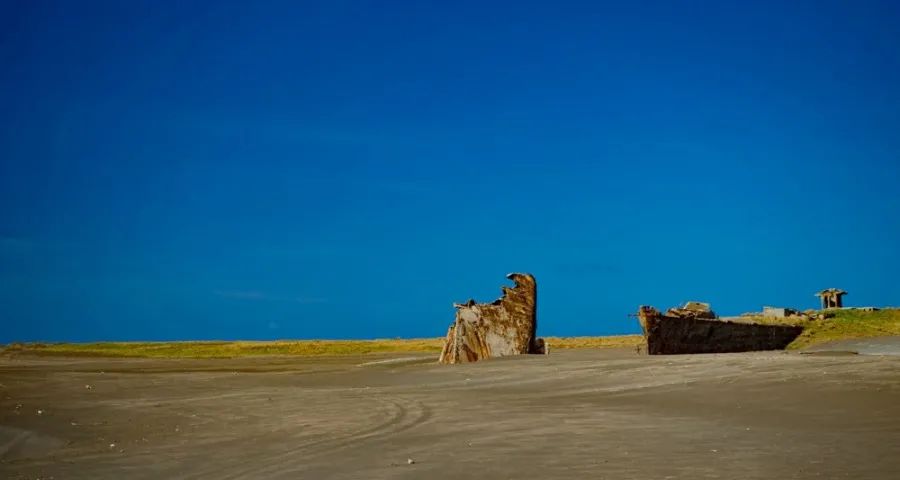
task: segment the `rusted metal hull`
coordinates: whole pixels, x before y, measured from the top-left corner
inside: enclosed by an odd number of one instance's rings
[[[449,328],[440,357],[439,362],[448,364],[472,362],[492,357],[534,353],[546,353],[546,346],[543,340],[536,337],[537,320],[536,315],[537,288],[534,276],[527,274],[511,274],[507,277],[515,282],[515,288],[503,287],[503,296],[494,302],[487,304],[479,304],[471,300],[465,304],[457,304],[456,318],[454,324]]]
[[[776,350],[782,350],[796,338],[803,330],[801,326],[779,325],[772,325],[726,321],[715,319],[670,316],[662,314],[654,308],[641,306],[638,316],[642,328],[648,354],[674,354],[719,353]]]

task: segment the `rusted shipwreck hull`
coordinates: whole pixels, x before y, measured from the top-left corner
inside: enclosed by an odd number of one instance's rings
[[[506,276],[515,283],[514,287],[502,287],[503,296],[492,303],[480,303],[470,300],[464,304],[454,304],[457,310],[455,322],[449,328],[439,360],[440,363],[449,364],[473,362],[487,358],[523,354],[547,354],[547,347],[543,339],[536,337],[537,321],[536,315],[537,287],[534,276],[524,273],[513,273]]]
[[[782,350],[796,338],[803,330],[801,326],[781,325],[772,325],[719,320],[710,310],[694,312],[684,308],[670,309],[665,315],[651,306],[640,306],[638,316],[642,328],[648,354],[676,354],[719,353],[776,350]]]

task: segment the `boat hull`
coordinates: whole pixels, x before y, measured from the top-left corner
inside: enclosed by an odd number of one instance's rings
[[[757,324],[687,317],[678,317],[663,315],[648,307],[642,307],[639,317],[646,343],[647,353],[652,355],[669,354],[718,353],[777,350],[784,350],[803,330],[802,326]]]

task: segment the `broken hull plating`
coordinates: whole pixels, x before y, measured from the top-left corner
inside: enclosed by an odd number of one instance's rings
[[[506,276],[515,282],[515,287],[502,287],[503,296],[490,304],[480,304],[472,300],[464,304],[456,304],[457,312],[454,324],[449,328],[438,363],[448,364],[473,362],[488,358],[524,354],[546,353],[546,346],[543,340],[536,337],[537,320],[536,315],[537,289],[536,281],[532,275],[514,273]]]
[[[642,309],[639,315],[648,354],[674,354],[719,353],[776,350],[784,350],[804,329],[799,326],[754,324],[707,319],[671,317]]]

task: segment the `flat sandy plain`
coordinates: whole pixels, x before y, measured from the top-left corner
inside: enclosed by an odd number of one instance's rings
[[[526,356],[451,366],[435,365],[434,356],[397,354],[331,357],[277,357],[222,360],[185,360],[13,357],[0,360],[0,478],[114,478],[457,479],[461,478],[752,479],[827,478],[900,479],[900,355],[791,354],[783,352],[645,357],[627,349],[554,351],[548,356]]]

